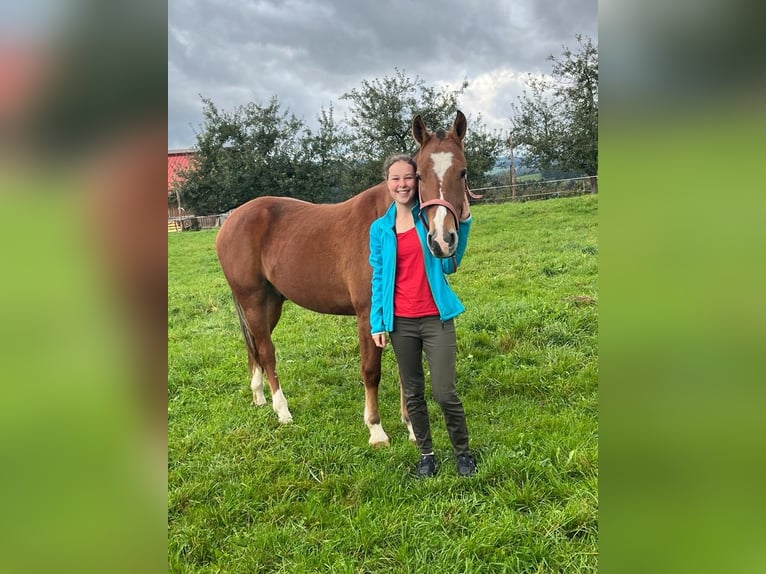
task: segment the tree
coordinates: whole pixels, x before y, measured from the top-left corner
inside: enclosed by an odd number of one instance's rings
[[[351,102],[350,111],[346,121],[353,136],[350,148],[353,159],[352,165],[360,190],[380,182],[383,176],[381,171],[384,158],[393,153],[403,153],[414,154],[417,150],[417,144],[412,136],[412,119],[419,113],[430,129],[446,128],[452,125],[461,95],[469,84],[465,80],[456,90],[440,89],[428,85],[417,76],[413,79],[406,76],[405,72],[395,68],[396,76],[362,82],[362,87],[343,94],[340,98]],[[480,117],[472,120],[469,114],[469,128],[465,143],[466,155],[473,185],[481,185],[485,172],[492,168],[502,143],[500,136],[486,132]]]
[[[345,120],[348,130],[335,121],[333,108],[322,110],[317,118],[319,128],[314,131],[286,111],[282,111],[276,95],[265,105],[250,103],[229,112],[220,111],[209,99],[203,98],[204,127],[197,136],[196,153],[190,168],[181,173],[180,182],[174,191],[182,198],[186,212],[200,215],[222,213],[256,197],[267,195],[293,197],[317,203],[326,203],[342,201],[382,180],[381,166],[386,156],[392,153],[415,153],[417,145],[411,133],[412,119],[419,113],[431,129],[446,129],[454,120],[460,95],[468,85],[465,81],[458,90],[440,90],[426,86],[420,78],[410,79],[397,69],[396,77],[362,82],[362,87],[342,96],[352,102],[350,115]],[[469,171],[469,181],[474,188],[485,185],[487,172],[492,169],[503,142],[497,134],[487,132],[479,114],[469,125],[465,148]]]
[[[468,174],[467,179],[472,188],[477,188],[491,185],[491,171],[494,167],[505,143],[503,139],[497,131],[488,131],[483,122],[481,114],[477,114],[475,118],[469,121],[468,133],[464,141],[465,152],[468,168]]]
[[[327,111],[323,109],[317,117],[319,128],[317,133],[307,130],[301,142],[303,158],[302,173],[302,185],[303,193],[299,195],[296,190],[296,197],[317,203],[330,203],[345,200],[352,196],[356,190],[347,178],[350,136],[335,122],[333,106]]]
[[[580,49],[575,53],[565,46],[560,57],[549,56],[548,60],[553,62],[550,78],[528,78],[527,85],[529,92],[525,90],[518,104],[512,104],[512,137],[515,145],[524,147],[526,162],[546,171],[582,174],[590,176],[593,193],[597,191],[598,157],[598,51],[589,38],[575,35]]]
[[[296,182],[301,179],[302,149],[299,136],[305,129],[303,122],[281,110],[277,98],[273,97],[265,107],[252,102],[229,113],[219,111],[210,99],[203,99],[204,130],[197,136],[196,155],[191,167],[182,174],[180,189],[187,211],[199,215],[221,213],[238,206],[253,198],[264,195],[295,196]]]

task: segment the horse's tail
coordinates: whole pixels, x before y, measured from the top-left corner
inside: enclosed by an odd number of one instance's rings
[[[256,364],[260,364],[258,353],[256,346],[254,337],[247,321],[244,310],[234,294],[232,294],[235,306],[238,316],[245,343],[248,351]]]

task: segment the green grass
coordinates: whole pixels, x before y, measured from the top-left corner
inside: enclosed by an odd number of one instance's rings
[[[458,478],[441,411],[430,401],[435,450],[443,465],[436,478],[420,482],[412,476],[419,455],[400,420],[398,382],[392,348],[385,349],[380,394],[383,426],[393,440],[390,448],[371,449],[362,417],[364,404],[354,318],[315,314],[288,303],[274,335],[281,380],[295,423],[282,427],[270,407],[252,407],[246,356],[230,294],[214,251],[215,230],[169,235],[169,460],[168,525],[169,566],[172,572],[595,572],[597,570],[598,488],[597,318],[597,196],[546,201],[473,206],[475,225],[463,265],[450,281],[468,309],[458,320],[458,381],[480,470],[474,479]]]
[[[524,183],[522,182],[541,181],[542,179],[542,173],[534,173],[532,174],[526,174],[517,176],[517,182]]]

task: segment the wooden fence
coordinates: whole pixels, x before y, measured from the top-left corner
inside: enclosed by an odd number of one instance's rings
[[[183,231],[192,231],[215,228],[220,226],[226,218],[226,213],[219,215],[195,216],[171,217],[168,220],[168,232]]]
[[[495,203],[515,201],[524,201],[574,196],[593,193],[592,184],[590,177],[579,177],[556,180],[546,180],[522,182],[514,185],[509,185],[472,189],[473,192],[484,196],[482,202]]]
[[[584,194],[593,193],[592,184],[590,177],[580,177],[557,180],[546,180],[525,182],[509,185],[472,189],[473,192],[484,196],[479,202],[493,203],[536,200],[575,196]],[[216,215],[198,216],[177,215],[171,216],[171,207],[178,214],[178,208],[169,206],[168,231],[188,231],[220,227],[231,212]]]

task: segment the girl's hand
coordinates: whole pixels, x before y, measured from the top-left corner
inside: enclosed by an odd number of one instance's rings
[[[376,333],[378,334],[373,334],[372,337],[377,347],[381,348],[385,347],[386,343],[386,337],[385,333]]]

